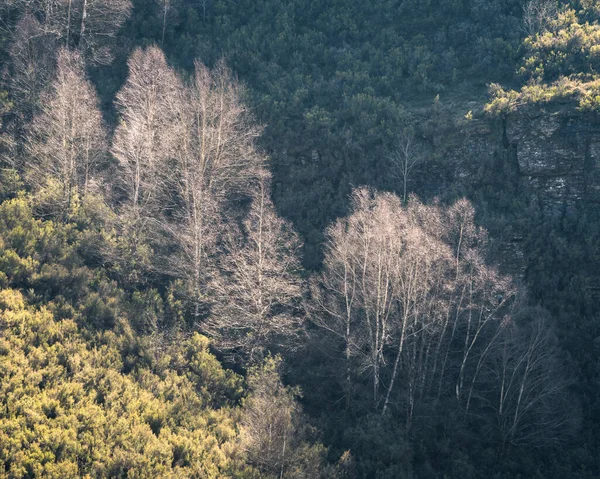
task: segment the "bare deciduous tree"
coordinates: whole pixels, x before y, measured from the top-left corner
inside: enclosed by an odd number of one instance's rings
[[[413,129],[405,128],[400,133],[395,150],[391,153],[390,158],[392,169],[392,173],[394,177],[400,180],[402,184],[402,199],[405,204],[408,197],[408,185],[412,173],[415,167],[424,160],[424,155],[420,145],[415,141]]]
[[[27,140],[30,160],[31,181],[35,187],[43,187],[50,180],[56,181],[59,188],[56,207],[61,214],[68,214],[73,199],[78,196],[83,196],[92,188],[94,178],[107,152],[106,134],[98,104],[98,100],[95,90],[85,76],[83,61],[79,54],[62,49],[58,53],[56,78],[48,90],[43,96],[41,113],[33,120]]]
[[[54,35],[59,43],[63,43],[65,47],[79,50],[89,62],[97,64],[109,64],[113,58],[111,50],[117,33],[130,14],[132,5],[130,0],[39,0],[34,3],[34,9],[44,20],[43,24],[46,33]]]
[[[174,117],[171,123],[170,135],[175,139],[176,145],[173,150],[173,172],[169,179],[169,189],[176,193],[174,202],[170,204],[171,222],[165,227],[178,248],[168,261],[168,270],[188,283],[196,319],[198,320],[203,287],[210,268],[209,259],[215,252],[214,248],[223,222],[222,214],[226,203],[232,203],[237,195],[248,195],[252,181],[261,175],[264,159],[256,150],[254,143],[260,131],[253,123],[242,100],[242,87],[233,78],[222,61],[212,72],[197,61],[194,75],[191,83],[180,90],[174,105]]]
[[[175,141],[172,125],[175,119],[173,106],[182,87],[177,77],[167,64],[163,52],[155,46],[145,50],[137,49],[128,60],[129,76],[124,86],[117,95],[116,103],[120,116],[120,123],[114,135],[112,151],[122,171],[121,185],[124,193],[124,208],[130,211],[135,219],[140,219],[145,216],[155,216],[160,201],[161,187],[165,185],[165,179],[168,174],[168,160],[172,157]]]
[[[523,6],[523,31],[528,35],[532,35],[544,33],[551,25],[558,15],[559,8],[556,0],[528,0]]]
[[[240,438],[242,448],[245,452],[249,463],[258,468],[265,477],[311,479],[336,477],[333,470],[324,466],[323,448],[310,444],[310,428],[296,399],[299,394],[299,390],[284,386],[280,378],[281,371],[281,358],[267,358],[262,366],[250,369],[248,376],[249,395],[244,402],[242,410]]]
[[[218,347],[248,359],[252,362],[262,359],[269,347],[288,348],[298,345],[298,336],[302,323],[298,310],[302,292],[302,283],[298,274],[300,267],[298,256],[300,242],[289,224],[277,216],[271,202],[268,178],[262,177],[242,231],[230,230],[224,238],[225,252],[219,263],[220,271],[212,286],[216,297],[211,316],[205,323],[205,328],[213,336]]]
[[[175,74],[167,64],[164,54],[159,48],[153,46],[143,50],[137,48],[128,61],[129,75],[125,84],[117,95],[116,104],[119,113],[120,121],[113,138],[112,151],[120,171],[119,182],[115,186],[120,195],[120,233],[126,244],[123,260],[128,258],[138,265],[146,263],[144,245],[150,236],[158,235],[162,230],[162,216],[167,200],[165,195],[169,193],[172,160],[176,143],[179,139],[174,132],[176,117],[174,106],[177,102],[183,86]]]
[[[164,44],[166,29],[167,21],[167,17],[168,17],[171,5],[171,0],[162,0],[162,27],[161,44]]]
[[[494,351],[494,359],[491,371],[496,382],[495,398],[488,401],[497,416],[497,427],[502,439],[503,450],[510,445],[524,445],[545,446],[562,442],[567,434],[572,431],[576,412],[567,405],[566,382],[557,361],[556,346],[556,338],[548,318],[548,313],[538,307],[526,309],[520,313],[518,319],[508,322]]]
[[[203,23],[206,23],[207,9],[207,8],[209,4],[209,0],[200,0],[202,7],[202,13]]]
[[[450,259],[450,251],[447,245],[442,242],[439,232],[441,225],[439,207],[428,207],[419,202],[415,197],[411,197],[402,212],[405,219],[397,223],[395,235],[402,238],[403,246],[396,254],[394,295],[397,309],[394,323],[395,328],[394,340],[397,344],[397,351],[383,407],[382,414],[386,413],[407,343],[410,347],[404,371],[407,385],[407,426],[411,422],[416,400],[425,384],[425,376],[430,372],[425,370],[432,339],[439,333],[441,318],[440,309],[442,305],[441,296],[444,291],[446,274]]]
[[[178,14],[179,6],[177,0],[156,0],[159,8],[159,12],[161,24],[161,45],[164,45],[167,29],[169,22]]]
[[[9,52],[10,60],[4,70],[3,75],[9,88],[11,97],[16,106],[15,110],[23,123],[29,122],[38,109],[40,96],[50,81],[55,71],[55,53],[56,45],[53,38],[46,35],[42,25],[31,15],[24,15],[17,25]]]

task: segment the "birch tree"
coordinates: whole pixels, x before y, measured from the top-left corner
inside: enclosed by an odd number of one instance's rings
[[[161,50],[155,46],[144,49],[136,49],[128,61],[129,73],[126,83],[117,95],[116,104],[119,115],[119,125],[115,132],[112,145],[112,153],[117,161],[120,181],[116,185],[116,199],[120,201],[120,234],[128,245],[123,253],[135,262],[141,261],[144,244],[149,236],[161,234],[162,228],[162,214],[167,200],[170,170],[169,161],[173,158],[175,145],[179,140],[174,131],[176,116],[173,106],[177,103],[182,87],[180,81],[168,65]]]
[[[235,200],[251,194],[251,186],[262,173],[264,159],[253,144],[261,131],[255,126],[242,100],[243,88],[233,78],[222,61],[211,71],[197,61],[193,78],[185,87],[180,89],[176,99],[170,134],[176,142],[173,152],[172,174],[169,178],[168,188],[173,193],[169,204],[171,221],[166,225],[166,230],[176,246],[176,252],[166,261],[169,272],[185,281],[193,305],[195,322],[199,319],[202,299],[206,292],[206,285],[212,265],[216,242],[224,223],[225,210],[235,208]]]
[[[299,276],[301,267],[298,257],[300,242],[291,225],[278,217],[271,202],[268,177],[262,177],[259,183],[257,192],[243,225],[243,231],[231,230],[226,233],[224,239],[224,253],[219,262],[219,274],[212,284],[215,299],[211,316],[206,320],[205,327],[219,348],[253,362],[262,359],[269,348],[286,349],[297,347],[299,341],[298,335],[302,326],[300,307],[302,291],[302,281]]]
[[[496,417],[496,425],[502,441],[502,452],[506,452],[506,448],[512,445],[546,446],[561,443],[571,431],[574,424],[575,414],[569,407],[566,392],[566,381],[557,359],[556,338],[546,312],[539,307],[526,309],[508,323],[495,350],[492,373],[496,382],[495,397],[485,402],[493,407]]]
[[[112,61],[116,35],[131,13],[132,5],[130,0],[38,0],[33,2],[32,9],[43,20],[43,24],[46,34],[54,36],[58,43],[70,49],[78,50],[89,63],[98,64],[108,64]]]
[[[54,198],[56,211],[64,216],[70,212],[73,200],[86,195],[93,187],[95,179],[107,152],[106,134],[98,104],[98,99],[94,88],[86,78],[82,59],[79,54],[62,49],[58,53],[56,78],[42,98],[41,112],[35,118],[29,130],[27,145],[30,158],[29,162],[30,180],[35,188],[39,189],[48,185],[49,181],[56,182],[58,189]]]
[[[408,185],[415,167],[424,160],[424,155],[420,146],[416,141],[414,137],[414,132],[410,129],[403,129],[399,136],[395,150],[391,153],[390,158],[393,176],[401,182],[402,190],[402,201],[406,203],[408,196]]]
[[[248,384],[250,393],[243,403],[241,415],[240,445],[250,464],[258,468],[265,477],[312,479],[338,477],[334,468],[326,466],[325,448],[311,439],[311,429],[303,412],[297,401],[300,391],[296,388],[286,387],[281,380],[282,361],[279,357],[266,359],[261,366],[251,368],[248,374]]]
[[[145,216],[152,216],[160,206],[161,187],[166,186],[167,162],[173,156],[174,146],[177,141],[173,133],[172,124],[176,118],[173,108],[182,87],[177,77],[168,65],[162,51],[156,47],[150,47],[144,50],[138,48],[131,56],[128,62],[129,73],[126,83],[116,97],[116,104],[119,114],[119,125],[115,132],[112,148],[112,152],[117,160],[122,172],[122,186],[124,197],[124,206],[130,210],[135,219],[139,219]]]
[[[559,11],[558,2],[555,0],[528,0],[523,7],[523,11],[522,30],[528,35],[542,34],[550,27],[553,21],[555,21]]]
[[[165,40],[169,23],[174,21],[178,15],[181,5],[177,0],[155,0],[158,7],[158,13],[160,17],[161,27],[161,45],[164,45]]]
[[[27,14],[21,18],[16,27],[12,43],[9,49],[9,61],[3,71],[3,75],[10,92],[11,98],[15,105],[15,109],[22,123],[28,123],[38,111],[40,104],[40,96],[47,87],[55,72],[55,52],[57,48],[53,38],[46,36],[42,25],[34,16]]]

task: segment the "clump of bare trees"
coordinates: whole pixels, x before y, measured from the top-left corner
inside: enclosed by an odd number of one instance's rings
[[[20,53],[15,50],[13,68],[22,59],[14,88],[31,107],[32,121],[27,130],[28,178],[53,215],[67,220],[78,200],[100,190],[100,174],[112,157],[115,180],[105,199],[115,210],[116,221],[105,225],[114,235],[104,257],[137,285],[150,271],[173,279],[186,308],[190,325],[207,333],[220,351],[246,365],[255,365],[273,352],[294,349],[301,344],[305,313],[329,342],[332,351],[339,350],[342,369],[337,375],[349,409],[358,394],[366,389],[371,413],[402,416],[407,429],[420,414],[432,414],[440,401],[452,401],[469,417],[494,417],[488,425],[505,445],[559,441],[569,418],[559,413],[564,387],[548,322],[541,310],[528,308],[513,281],[486,263],[487,236],[476,224],[474,209],[465,199],[447,207],[437,203],[427,205],[407,193],[409,175],[422,156],[409,130],[402,137],[394,162],[403,184],[402,197],[363,188],[353,191],[351,213],[327,229],[323,269],[305,284],[299,261],[300,241],[289,223],[278,217],[271,201],[270,178],[256,140],[260,132],[243,102],[244,89],[221,61],[211,70],[198,61],[190,78],[182,78],[170,67],[158,46],[135,50],[128,62],[129,75],[116,100],[118,123],[110,150],[95,91],[85,76],[85,54],[62,47],[58,54],[54,81],[40,96],[37,92],[45,80],[28,69],[37,59],[27,57],[25,35]],[[275,363],[249,375],[253,394],[247,399],[244,422],[245,448],[252,462],[269,473],[292,478],[304,439],[297,435],[302,416],[290,390],[282,386]],[[32,35],[46,27],[29,17],[20,28]]]
[[[254,144],[260,130],[252,120],[242,100],[243,88],[233,77],[222,61],[211,70],[197,61],[193,77],[184,81],[169,67],[161,50],[156,47],[136,50],[129,61],[129,77],[116,99],[120,115],[120,124],[115,133],[112,150],[121,172],[120,224],[121,236],[132,244],[124,251],[126,256],[148,253],[142,250],[148,242],[167,242],[171,253],[147,265],[182,281],[183,293],[193,310],[193,321],[197,323],[206,312],[207,298],[212,284],[218,296],[224,294],[224,282],[210,280],[216,275],[215,262],[219,252],[217,246],[221,238],[231,260],[239,253],[243,255],[248,251],[226,239],[233,236],[229,229],[236,230],[243,199],[256,195],[263,206],[267,204],[268,187],[265,181],[264,158]],[[263,220],[273,222],[276,218],[265,213]],[[255,240],[253,228],[249,227],[250,242]],[[272,210],[270,203],[259,214]],[[264,248],[262,235],[257,242]],[[252,207],[249,215],[256,214]]]
[[[21,171],[24,166],[18,158],[28,130],[28,125],[39,112],[47,97],[41,98],[56,74],[57,62],[57,53],[62,48],[79,55],[84,67],[106,65],[112,62],[117,47],[116,38],[118,32],[129,17],[132,5],[130,0],[5,0],[0,2],[1,29],[10,41],[7,61],[3,64],[1,73],[4,86],[8,93],[8,99],[14,107],[4,127],[4,147],[9,146],[9,151],[2,160]]]
[[[117,95],[116,103],[119,113],[119,125],[115,132],[112,144],[112,153],[117,162],[119,175],[116,187],[119,193],[120,233],[127,246],[122,253],[139,264],[144,263],[146,243],[150,235],[156,232],[161,222],[161,216],[165,199],[164,195],[168,189],[169,164],[172,159],[175,142],[172,126],[175,116],[172,106],[177,99],[181,85],[177,77],[167,64],[164,54],[156,47],[151,47],[145,50],[136,49],[128,61],[129,75],[125,84]]]
[[[9,52],[10,59],[3,73],[14,99],[20,103],[19,113],[28,121],[33,113],[31,109],[36,106],[41,92],[54,74],[55,51],[61,46],[71,51],[77,51],[87,64],[108,64],[113,60],[116,35],[130,14],[132,6],[130,0],[23,0],[11,2],[2,2],[0,8],[5,7],[8,14],[2,26],[14,32]]]
[[[406,205],[395,195],[362,189],[353,192],[352,211],[348,217],[339,220],[328,230],[323,272],[312,281],[311,299],[307,305],[312,322],[339,340],[344,355],[345,367],[340,379],[349,407],[355,383],[362,383],[366,374],[371,384],[372,408],[384,415],[391,408],[404,414],[408,428],[418,411],[427,412],[442,397],[452,397],[468,415],[488,406],[490,385],[489,371],[498,360],[498,352],[506,340],[516,348],[512,375],[519,375],[520,387],[528,392],[529,407],[534,409],[548,397],[560,398],[561,388],[540,388],[534,374],[526,375],[528,360],[533,368],[547,361],[537,361],[542,353],[553,356],[543,344],[539,328],[521,327],[515,318],[522,307],[515,287],[510,278],[501,275],[485,263],[486,235],[475,225],[473,207],[464,199],[447,208],[437,204],[425,205],[412,196]],[[561,424],[560,416],[554,415],[552,419]],[[513,330],[519,330],[517,336],[511,336]],[[513,403],[513,413],[520,408]]]
[[[428,291],[438,286],[438,270],[451,254],[437,238],[428,235],[420,226],[416,200],[412,201],[409,207],[412,215],[402,208],[399,198],[391,194],[373,194],[371,190],[361,189],[353,193],[353,213],[347,218],[340,220],[329,229],[323,274],[312,283],[312,318],[320,326],[340,337],[344,344],[346,367],[346,390],[352,391],[353,368],[368,372],[371,378],[373,407],[386,410],[396,382],[401,357],[406,354],[407,344],[411,338],[430,327],[431,317]],[[393,366],[392,378],[382,387],[382,370],[390,359],[390,346]]]

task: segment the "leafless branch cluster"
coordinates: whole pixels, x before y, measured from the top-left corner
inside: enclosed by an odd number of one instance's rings
[[[528,0],[523,7],[523,31],[528,35],[542,34],[549,28],[558,15],[558,4],[556,0]]]
[[[408,197],[408,185],[415,167],[423,161],[425,157],[421,145],[416,141],[413,130],[406,128],[400,132],[395,149],[391,153],[389,158],[391,163],[391,172],[394,177],[401,182],[402,188],[402,199],[405,204]]]
[[[576,417],[564,393],[568,384],[561,372],[561,367],[557,359],[556,337],[547,313],[539,307],[526,309],[520,313],[521,320],[526,326],[518,327],[513,323],[507,325],[500,340],[495,346],[496,350],[489,368],[492,379],[496,386],[495,395],[489,402],[489,406],[494,412],[497,419],[497,426],[504,448],[508,445],[525,445],[546,446],[558,444],[574,429]]]
[[[337,477],[333,470],[328,469],[324,464],[322,449],[310,445],[310,428],[296,398],[299,391],[283,385],[280,378],[281,358],[268,358],[261,367],[253,367],[248,374],[248,384],[251,392],[244,405],[241,421],[241,445],[249,461],[268,477],[307,479],[312,479]]]
[[[239,354],[253,362],[263,358],[267,347],[292,348],[298,344],[298,335],[302,325],[299,309],[303,286],[299,276],[300,266],[298,258],[299,240],[290,225],[276,215],[270,197],[268,178],[262,178],[249,212],[243,223],[243,231],[228,230],[223,242],[224,250],[218,265],[218,273],[211,285],[215,300],[211,315],[203,326],[222,349]]]
[[[3,70],[4,79],[10,91],[12,100],[15,102],[17,113],[22,122],[29,122],[38,110],[40,96],[50,82],[55,72],[55,53],[57,46],[53,38],[48,38],[45,34],[43,26],[33,15],[24,15],[17,25],[9,51],[10,61]]]
[[[34,18],[39,22],[41,29],[40,33],[46,41],[51,41],[70,49],[79,51],[88,63],[99,64],[107,64],[112,62],[114,42],[117,33],[130,14],[132,5],[130,0],[23,0],[11,3],[11,9],[22,12],[22,19],[29,17]]]
[[[49,182],[55,181],[58,191],[52,193],[57,203],[52,206],[54,210],[64,215],[69,213],[74,197],[84,197],[93,186],[101,163],[106,159],[107,149],[106,133],[94,88],[86,78],[82,59],[78,53],[62,49],[58,53],[56,77],[48,90],[42,94],[41,111],[34,119],[29,131],[27,145],[29,156],[29,172],[32,184],[38,188],[49,186]]]
[[[453,396],[469,415],[486,406],[489,377],[487,371],[497,359],[499,345],[507,340],[513,316],[521,304],[514,284],[485,263],[486,235],[475,225],[473,207],[464,199],[447,209],[437,205],[424,205],[412,196],[405,207],[395,195],[360,189],[353,193],[352,213],[328,229],[323,273],[311,283],[311,298],[307,306],[312,322],[339,339],[345,355],[344,392],[349,404],[355,383],[367,375],[371,383],[373,408],[384,414],[392,406],[405,412],[408,427],[416,411],[434,403],[438,398]],[[531,392],[532,405],[544,395],[559,394],[559,388],[549,391],[535,388],[532,377],[520,372],[524,388]],[[522,355],[533,354],[532,349],[521,349],[521,342],[534,341],[536,351],[546,350],[537,341],[519,330],[519,338],[512,342],[518,350],[516,361],[527,362]]]
[[[254,144],[260,130],[254,125],[241,99],[242,90],[223,63],[219,63],[213,71],[209,71],[203,64],[196,63],[194,76],[187,86],[181,90],[173,108],[174,112],[173,130],[170,134],[176,145],[170,180],[171,191],[177,192],[170,207],[176,227],[168,229],[172,237],[181,247],[178,254],[173,256],[170,267],[183,277],[199,285],[203,274],[209,267],[208,260],[214,253],[223,220],[222,215],[227,201],[234,197],[249,194],[253,184],[261,174],[264,159],[257,151]]]

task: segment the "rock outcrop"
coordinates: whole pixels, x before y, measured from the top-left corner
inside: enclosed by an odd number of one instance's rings
[[[553,110],[528,108],[523,111],[508,116],[505,123],[506,130],[505,134],[516,157],[517,172],[522,178],[542,207],[548,213],[559,213],[569,206],[600,206],[600,120],[595,114],[574,112],[557,108]]]

